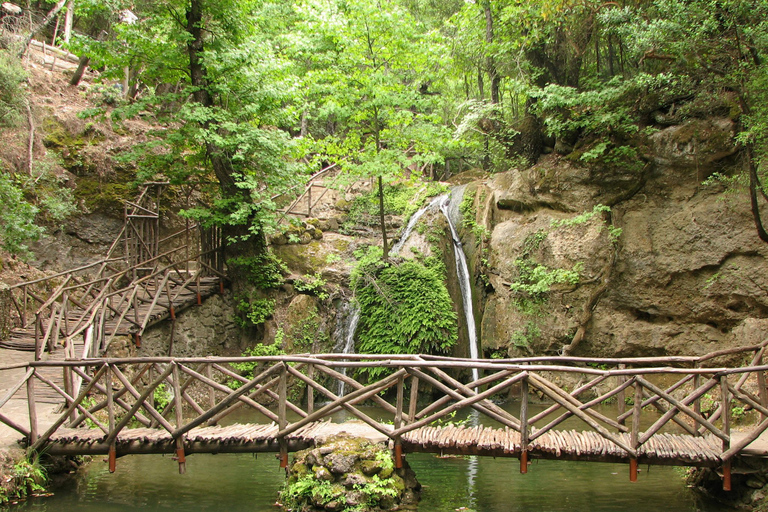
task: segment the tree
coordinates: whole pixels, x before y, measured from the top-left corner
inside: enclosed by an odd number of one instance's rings
[[[408,168],[416,174],[428,165],[442,162],[444,148],[452,143],[450,132],[437,114],[439,96],[434,89],[442,80],[439,39],[414,20],[410,13],[393,0],[382,1],[378,5],[362,0],[333,3],[307,1],[304,5],[304,19],[298,28],[300,33],[292,50],[295,60],[303,69],[304,87],[308,92],[305,97],[312,121],[308,134],[315,142],[314,149],[322,160],[338,161],[352,179],[370,178],[378,180],[380,193],[384,182],[403,177]],[[382,210],[382,234],[386,246],[386,233]]]
[[[288,133],[279,127],[291,123],[291,113],[284,108],[291,100],[292,86],[285,73],[286,65],[274,51],[270,33],[259,31],[270,23],[270,3],[255,1],[166,0],[161,2],[145,2],[134,6],[138,20],[132,24],[118,23],[114,25],[114,36],[104,41],[90,41],[96,63],[106,67],[103,78],[119,77],[127,65],[136,71],[133,76],[137,97],[114,113],[116,117],[143,114],[160,126],[149,142],[137,147],[129,157],[140,163],[139,180],[165,178],[176,184],[198,183],[201,187],[212,181],[219,185],[211,208],[196,208],[189,212],[205,224],[221,226],[228,241],[227,254],[244,256],[260,254],[264,246],[264,234],[274,220],[275,206],[271,198],[294,183],[299,177],[290,161],[291,143]],[[240,271],[233,265],[229,269],[233,277]]]

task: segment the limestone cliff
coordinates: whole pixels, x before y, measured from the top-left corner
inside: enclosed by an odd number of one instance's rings
[[[491,232],[487,245],[477,244],[479,250],[474,259],[476,273],[486,279],[480,326],[482,344],[487,354],[556,353],[571,343],[581,327],[583,338],[572,347],[574,355],[617,356],[640,356],[702,353],[727,346],[748,345],[764,339],[768,331],[767,246],[757,239],[745,189],[726,193],[721,184],[703,185],[703,181],[715,172],[727,174],[736,166],[733,122],[723,118],[665,128],[649,138],[647,166],[639,176],[586,166],[552,155],[525,171],[512,170],[469,185],[466,193],[473,194],[475,221]],[[533,264],[548,270],[578,270],[578,283],[553,283],[540,308],[525,308],[526,293],[511,290],[511,284],[520,283]],[[611,211],[592,216],[586,215],[598,204],[611,206]],[[480,242],[467,230],[466,239]]]

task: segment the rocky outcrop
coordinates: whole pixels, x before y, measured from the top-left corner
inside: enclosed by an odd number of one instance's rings
[[[405,460],[402,468],[396,469],[389,449],[382,445],[370,442],[363,438],[338,436],[315,448],[296,453],[289,470],[289,477],[280,501],[292,510],[307,512],[343,512],[347,511],[376,512],[407,508],[418,504],[421,486]]]
[[[661,130],[649,139],[653,157],[641,175],[623,174],[616,170],[594,169],[551,156],[527,171],[512,170],[475,185],[482,195],[494,197],[491,206],[476,200],[477,218],[492,233],[487,249],[487,266],[474,266],[487,282],[480,328],[485,354],[556,353],[569,343],[581,326],[585,334],[575,353],[599,356],[639,356],[704,353],[719,348],[752,344],[764,337],[768,315],[767,246],[756,237],[746,190],[725,194],[721,185],[702,185],[702,180],[714,172],[734,172],[728,159],[736,150],[733,123],[727,119],[706,121],[699,120]],[[538,307],[532,307],[530,293],[511,289],[525,281],[524,261],[541,271],[578,270],[578,283],[553,282]],[[611,205],[611,211],[584,217],[598,204]]]

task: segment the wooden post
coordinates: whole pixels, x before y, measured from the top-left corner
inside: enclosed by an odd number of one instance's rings
[[[632,423],[630,438],[631,447],[637,452],[639,446],[640,424],[642,409],[643,393],[642,384],[635,378],[634,389]],[[630,457],[630,482],[637,482],[637,473],[638,463],[636,457]]]
[[[108,364],[105,374],[105,386],[107,398],[108,420],[109,425],[108,429],[110,433],[115,429],[115,421],[114,398],[112,383],[112,369]],[[109,446],[108,458],[109,464],[109,472],[113,474],[116,470],[116,440],[113,439]]]
[[[766,387],[766,380],[764,371],[758,371],[757,374],[758,393],[758,397],[762,406],[768,408],[768,390]],[[763,366],[763,353],[762,348],[759,352],[759,357],[753,366]],[[765,414],[761,413],[761,421],[768,418]]]
[[[529,390],[528,379],[526,378],[521,381],[521,394],[520,417],[521,448],[520,461],[520,474],[527,474],[528,470],[528,458],[527,451],[529,440],[528,409],[528,396]]]
[[[307,386],[307,413],[311,415],[314,411],[314,388],[311,386]],[[313,364],[309,364],[307,370],[307,375],[310,380],[314,380],[314,372],[315,368]]]
[[[617,394],[617,405],[618,423],[621,425],[625,425],[626,420],[623,416],[625,412],[626,408],[626,403],[625,399],[626,397],[624,388]],[[621,375],[617,377],[617,384],[620,386],[625,382],[627,377],[625,375]],[[617,367],[622,370],[626,368],[626,364],[621,364]]]
[[[28,296],[27,285],[22,286],[23,294],[23,300],[22,311],[21,315],[22,327],[27,327],[27,318]]]
[[[698,396],[694,402],[694,410],[697,415],[701,416],[701,400]],[[698,373],[694,375],[693,386],[694,391],[699,388],[701,384],[701,377]],[[702,435],[702,434],[698,427],[695,429],[697,437]],[[699,365],[697,362],[694,366],[694,368],[698,369]]]
[[[209,391],[208,395],[209,401],[209,408],[212,409],[216,406],[215,397],[215,389],[211,386],[209,386]],[[212,381],[212,362],[205,365],[206,371],[206,377]]]
[[[720,376],[721,390],[722,424],[722,431],[729,439],[728,441],[724,440],[722,442],[723,452],[726,452],[730,447],[730,421],[731,411],[730,394],[727,383],[727,375]],[[731,491],[731,460],[729,459],[723,463],[723,491]]]
[[[397,387],[396,410],[394,420],[394,429],[397,430],[402,426],[403,408],[404,396],[404,376],[401,376],[397,382]],[[401,436],[398,435],[394,440],[394,448],[395,468],[400,470],[403,466],[402,457],[402,445]]]
[[[40,335],[42,328],[42,322],[40,317],[40,313],[36,313],[35,316],[35,361],[40,361],[42,357],[43,349],[41,342]]]
[[[278,406],[278,423],[280,431],[284,430],[287,426],[287,407],[286,403],[287,399],[287,370],[283,367],[278,385],[278,393],[279,397]],[[287,473],[288,461],[287,443],[284,437],[278,438],[280,453],[279,451],[280,467],[285,468]]]
[[[183,426],[183,405],[178,366],[175,362],[169,363],[173,365],[172,373],[174,394],[174,404],[176,424],[176,428],[179,429]],[[186,465],[184,445],[184,436],[182,435],[176,438],[176,454],[179,466],[179,474],[185,474],[186,470]]]
[[[27,395],[30,431],[29,441],[28,445],[31,446],[38,440],[38,425],[35,400],[36,399],[35,390],[35,384],[34,380],[36,376],[36,373],[32,373],[27,380]]]
[[[415,416],[417,411],[419,380],[416,376],[412,376],[411,381],[411,386],[409,402],[409,412],[408,416],[411,422],[415,421]]]

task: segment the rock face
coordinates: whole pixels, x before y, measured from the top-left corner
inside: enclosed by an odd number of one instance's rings
[[[726,195],[720,185],[702,185],[701,181],[715,172],[730,173],[728,157],[736,151],[732,121],[724,120],[696,121],[662,130],[650,138],[652,158],[641,175],[620,174],[616,171],[583,167],[552,156],[527,171],[510,171],[471,185],[466,192],[475,196],[476,221],[492,233],[485,245],[465,231],[465,247],[474,245],[483,256],[473,258],[475,273],[489,284],[477,281],[478,289],[486,289],[481,303],[480,334],[486,355],[555,354],[570,344],[580,330],[583,338],[572,347],[576,355],[611,356],[642,356],[704,353],[722,348],[752,344],[765,337],[768,314],[768,247],[757,238],[745,189]],[[536,303],[530,288],[520,291],[520,285],[542,284],[542,271],[551,277],[558,271],[578,271],[578,283],[554,280]],[[611,213],[599,211],[587,216],[597,204],[611,205]]]
[[[373,512],[396,510],[417,505],[421,487],[412,471],[404,460],[403,468],[395,469],[392,456],[385,446],[372,443],[363,438],[338,436],[317,447],[296,453],[289,470],[289,478],[281,498],[282,504],[292,510],[307,512],[342,512],[346,511]]]

